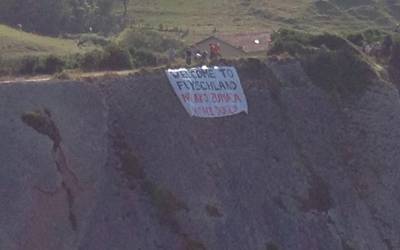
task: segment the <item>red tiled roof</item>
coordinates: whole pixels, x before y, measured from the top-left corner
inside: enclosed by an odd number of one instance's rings
[[[216,37],[234,46],[235,47],[240,48],[246,52],[250,52],[265,51],[269,48],[271,41],[271,33],[265,32],[260,32],[252,33],[247,33],[229,34],[223,35],[225,34],[217,35]]]

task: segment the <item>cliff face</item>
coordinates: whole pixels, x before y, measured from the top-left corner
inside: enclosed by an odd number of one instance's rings
[[[400,249],[399,187],[400,137],[400,99],[397,89],[390,82],[378,81],[361,93],[342,97],[321,89],[310,80],[296,61],[288,61],[240,66],[239,73],[249,104],[249,114],[217,119],[201,119],[188,116],[162,73],[87,82],[55,82],[0,85],[0,160],[0,249],[59,249],[106,250],[157,249],[176,250],[212,249],[265,250],[288,249]]]

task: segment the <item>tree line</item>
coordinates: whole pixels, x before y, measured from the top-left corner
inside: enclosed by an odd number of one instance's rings
[[[65,33],[78,33],[95,32],[108,33],[122,27],[127,15],[127,8],[129,0],[0,0],[0,23],[4,23],[15,27],[19,27],[26,31],[49,35],[59,35]],[[123,5],[123,14],[117,14],[115,8],[119,5]]]

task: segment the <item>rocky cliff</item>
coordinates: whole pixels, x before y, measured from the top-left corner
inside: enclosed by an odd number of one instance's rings
[[[248,62],[237,67],[249,104],[249,113],[218,119],[190,118],[182,107],[162,72],[90,81],[65,81],[0,84],[0,198],[0,249],[15,250],[158,250],[223,250],[317,250],[400,249],[399,185],[400,139],[400,99],[398,91],[392,83],[379,79],[362,90],[345,96],[320,88],[321,84],[311,81],[297,61]]]

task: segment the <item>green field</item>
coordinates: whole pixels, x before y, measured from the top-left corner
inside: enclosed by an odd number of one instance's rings
[[[200,1],[188,0],[129,0],[128,13],[130,26],[143,27],[157,31],[161,31],[161,35],[181,40],[186,44],[190,44],[216,32],[225,34],[241,32],[270,31],[286,28],[305,31],[323,31],[344,33],[355,32],[366,29],[375,29],[392,30],[400,21],[400,1],[396,0],[204,0]],[[68,55],[82,52],[76,45],[76,41],[66,39],[52,38],[33,34],[17,30],[0,24],[0,63],[10,66],[9,59],[16,61],[27,55]],[[114,13],[121,17],[122,11],[122,5],[116,4]],[[114,37],[118,37],[117,42],[124,37],[114,33]],[[86,52],[94,46],[85,48]]]
[[[204,0],[200,1],[176,0],[131,0],[129,8],[130,17],[137,23],[157,27],[161,24],[170,28],[176,27],[190,30],[190,34],[187,40],[192,41],[209,34],[216,28],[218,32],[231,33],[245,31],[259,31],[276,29],[283,27],[309,31],[319,31],[324,30],[344,32],[370,28],[392,29],[400,20],[400,2],[383,0],[308,0]]]
[[[171,29],[189,30],[189,35],[183,39],[188,43],[195,41],[213,33],[214,29],[222,33],[231,33],[247,31],[269,31],[278,29],[282,27],[310,31],[357,31],[362,29],[371,28],[392,29],[400,20],[400,2],[384,0],[245,0],[204,0],[200,1],[188,0],[130,0],[128,11],[128,15],[135,25],[143,25],[157,30],[162,25],[164,29]],[[73,41],[40,36],[15,30],[0,24],[0,52],[3,57],[38,54],[59,54],[74,53],[79,51]],[[116,12],[122,12],[120,4]]]
[[[28,55],[42,55],[51,54],[62,55],[79,52],[79,49],[74,41],[70,40],[61,39],[42,36],[24,32],[13,29],[4,25],[0,25],[0,53],[1,57],[6,58],[13,58],[20,57]]]

